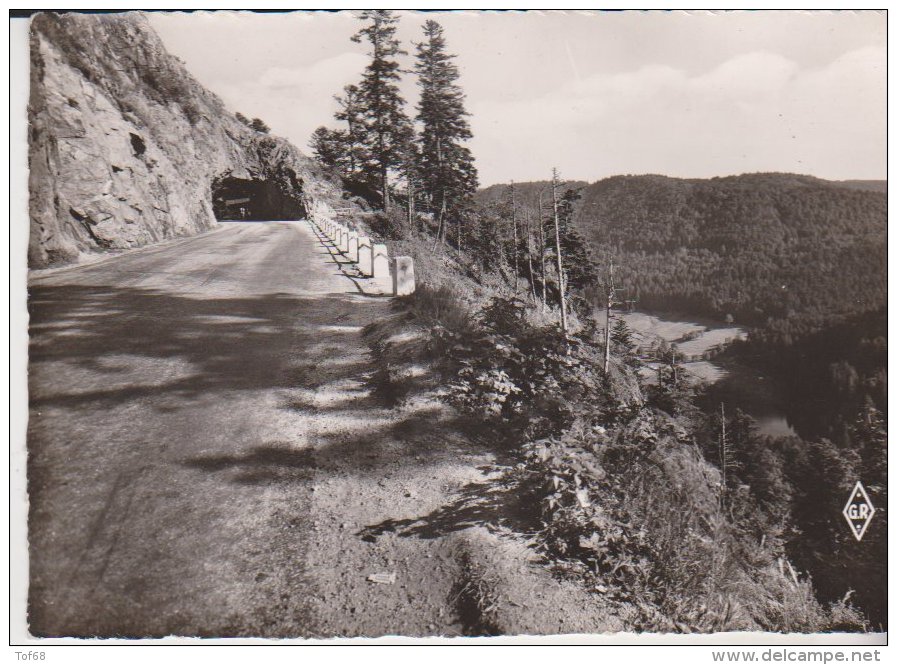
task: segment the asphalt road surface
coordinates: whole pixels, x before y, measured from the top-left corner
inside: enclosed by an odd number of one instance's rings
[[[28,445],[30,586],[29,617],[31,633],[45,636],[316,635],[312,586],[308,579],[308,525],[314,466],[309,451],[328,438],[328,419],[297,404],[297,396],[327,397],[322,391],[355,391],[369,360],[360,337],[360,327],[385,313],[390,300],[363,297],[305,222],[228,223],[213,232],[127,253],[95,264],[33,274],[29,284],[30,340]]]
[[[95,264],[35,273],[30,278],[29,428],[29,629],[39,636],[155,637],[176,636],[285,638],[587,633],[620,631],[624,624],[602,597],[550,574],[525,538],[510,535],[533,527],[503,481],[493,442],[429,389],[412,392],[398,403],[380,390],[383,374],[440,377],[410,354],[407,368],[388,366],[390,355],[376,357],[367,341],[394,352],[426,341],[391,298],[365,296],[340,269],[338,252],[303,222],[225,223],[217,231],[123,254]],[[378,322],[369,338],[364,326]]]

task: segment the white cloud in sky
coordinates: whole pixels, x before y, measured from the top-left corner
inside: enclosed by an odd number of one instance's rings
[[[445,27],[449,50],[456,54],[474,133],[471,144],[483,184],[545,178],[556,165],[568,179],[594,180],[618,173],[659,173],[682,177],[706,177],[756,171],[793,171],[834,179],[886,177],[886,15],[874,12],[663,12],[549,13],[452,12],[434,15]],[[306,152],[313,129],[322,124],[334,126],[335,95],[359,79],[367,60],[367,46],[348,41],[360,23],[351,13],[236,14],[227,12],[188,15],[175,13],[150,16],[168,47],[185,60],[189,69],[234,110],[261,119]],[[403,12],[398,36],[411,53],[425,15]],[[413,75],[405,75],[401,88],[412,116],[417,95]],[[410,69],[411,55],[400,63]]]
[[[367,65],[367,58],[359,53],[346,52],[314,63],[308,66],[292,67],[274,67],[265,71],[259,81],[259,85],[273,90],[290,89],[294,93],[306,96],[313,94],[325,94],[332,89],[333,81],[353,80],[358,78],[358,73]]]
[[[633,71],[597,75],[570,81],[539,97],[486,101],[473,104],[474,149],[484,181],[531,179],[534,165],[546,173],[556,164],[568,177],[592,179],[618,173],[652,172],[703,177],[753,171],[814,171],[824,177],[881,177],[885,163],[885,78],[886,54],[884,48],[870,47],[845,53],[824,67],[803,69],[787,57],[768,52],[742,53],[708,70],[694,75],[668,65],[648,65]],[[818,164],[842,165],[844,169],[819,169]]]
[[[360,73],[367,64],[367,58],[359,53],[347,52],[309,64],[291,67],[277,66],[266,69],[257,80],[221,84],[216,89],[229,107],[250,117],[261,117],[275,132],[288,138],[303,151],[308,152],[308,141],[313,131],[322,124],[333,124],[331,119],[337,107],[334,96],[340,94],[345,85],[357,82]]]

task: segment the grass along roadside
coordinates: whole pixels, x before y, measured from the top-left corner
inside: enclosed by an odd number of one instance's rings
[[[487,444],[495,457],[495,478],[468,502],[468,508],[490,495],[491,512],[473,513],[466,526],[515,541],[537,554],[538,565],[557,579],[600,599],[601,612],[633,630],[680,631],[761,630],[791,632],[864,629],[863,619],[845,601],[824,607],[815,600],[809,579],[793,574],[774,531],[764,538],[764,525],[751,519],[748,497],[736,513],[720,502],[720,471],[706,461],[698,444],[696,409],[668,413],[654,403],[652,391],[643,392],[629,367],[615,361],[609,378],[598,372],[600,352],[586,330],[575,337],[569,354],[552,327],[531,323],[525,305],[505,297],[451,287],[445,281],[433,286],[423,282],[414,295],[396,300],[393,316],[366,331],[378,362],[377,387],[399,404],[423,391],[454,406],[467,436]],[[491,576],[478,572],[465,591],[482,610],[484,631],[498,626],[484,585]],[[527,511],[518,511],[523,496]]]

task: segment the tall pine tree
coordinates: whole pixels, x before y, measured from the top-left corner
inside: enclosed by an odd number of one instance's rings
[[[344,87],[342,96],[334,96],[340,108],[335,114],[335,120],[346,122],[347,128],[342,134],[345,156],[344,175],[352,178],[365,162],[366,158],[364,147],[365,126],[359,88],[355,85],[348,85]]]
[[[390,10],[364,10],[360,18],[369,23],[351,38],[357,44],[366,39],[371,45],[371,60],[366,68],[357,92],[364,123],[364,144],[367,160],[362,169],[377,185],[381,194],[383,211],[387,211],[390,205],[389,176],[391,170],[401,166],[406,158],[409,145],[413,137],[413,129],[410,121],[404,111],[404,100],[400,94],[397,83],[400,79],[401,69],[396,57],[406,54],[395,35],[399,19]]]
[[[558,205],[561,239],[561,245],[564,262],[565,279],[569,289],[577,291],[596,285],[598,270],[590,251],[589,245],[576,229],[573,223],[576,205],[581,198],[579,191],[568,188],[559,199]]]
[[[446,223],[446,216],[458,218],[477,188],[477,173],[470,150],[461,143],[472,136],[466,117],[463,92],[456,82],[459,77],[458,68],[453,62],[455,56],[447,53],[442,27],[434,20],[427,20],[424,25],[425,41],[417,45],[415,70],[418,74],[421,93],[417,118],[422,127],[420,140],[418,173],[431,211],[438,213],[440,228]]]

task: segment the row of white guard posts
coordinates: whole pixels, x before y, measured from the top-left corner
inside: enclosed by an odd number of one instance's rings
[[[315,221],[315,225],[331,241],[340,253],[356,264],[359,272],[364,278],[370,278],[374,288],[382,293],[399,296],[413,293],[415,289],[413,258],[405,256],[389,258],[386,244],[374,244],[369,237],[362,236],[331,220]]]

